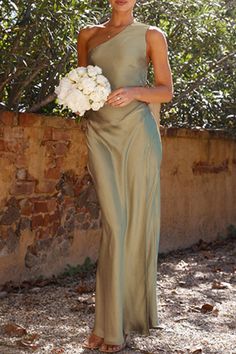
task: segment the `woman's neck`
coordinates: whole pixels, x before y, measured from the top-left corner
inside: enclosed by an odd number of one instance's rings
[[[131,24],[134,20],[133,14],[132,12],[124,13],[117,12],[113,11],[111,17],[111,18],[108,23],[109,26],[118,27],[127,26],[125,25]]]

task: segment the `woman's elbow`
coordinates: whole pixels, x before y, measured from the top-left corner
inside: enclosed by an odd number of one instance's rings
[[[174,94],[173,90],[171,89],[167,91],[165,97],[165,103],[171,102],[173,98]]]

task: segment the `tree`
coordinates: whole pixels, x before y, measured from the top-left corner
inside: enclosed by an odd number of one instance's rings
[[[212,2],[205,0],[175,0],[164,2],[150,0],[137,2],[135,10],[135,17],[140,21],[160,27],[166,34],[168,42],[170,62],[173,74],[175,94],[173,101],[167,104],[162,104],[162,114],[161,123],[168,126],[172,125],[189,127],[200,126],[206,128],[222,128],[228,130],[231,134],[236,134],[236,119],[233,113],[235,109],[235,86],[233,76],[235,69],[235,53],[234,49],[235,27],[234,19],[235,13],[232,1],[216,0]],[[49,114],[68,114],[68,112],[62,112],[56,103],[54,89],[60,77],[77,65],[76,41],[79,29],[85,25],[102,22],[110,14],[106,2],[89,0],[80,1],[70,0],[42,0],[38,2],[31,0],[0,1],[0,13],[2,38],[0,42],[1,46],[0,85],[0,104],[2,108],[18,111],[31,111]],[[153,80],[153,73],[150,66],[148,79],[151,84]]]

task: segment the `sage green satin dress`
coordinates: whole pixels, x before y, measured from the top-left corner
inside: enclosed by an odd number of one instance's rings
[[[156,281],[160,226],[160,168],[162,156],[162,147],[160,131],[147,103],[136,100],[126,106],[117,108],[106,105],[98,111],[89,111],[87,115],[87,124],[86,135],[88,150],[88,170],[94,182],[101,210],[102,226],[102,232],[96,277],[95,320],[93,332],[104,339],[106,344],[120,344],[124,341],[123,332],[137,331],[137,333],[149,335],[149,328],[153,328],[158,325],[156,291]],[[146,49],[146,42],[145,35],[149,25],[138,22],[134,22],[110,39],[89,51],[89,64],[101,66],[104,75],[109,79],[113,90],[124,86],[145,86],[147,78]]]

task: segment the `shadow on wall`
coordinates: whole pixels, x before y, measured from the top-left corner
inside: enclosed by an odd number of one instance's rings
[[[97,261],[101,231],[101,218],[99,205],[91,176],[87,168],[87,149],[84,131],[87,125],[59,117],[51,117],[34,114],[7,112],[0,112],[0,285],[10,280],[18,282],[36,277],[40,274],[50,276],[58,274],[64,270],[66,264],[73,266],[81,265],[88,256],[93,261]],[[163,156],[161,170],[161,234],[159,251],[163,253],[180,248],[187,248],[200,240],[211,241],[221,234],[225,235],[227,226],[236,223],[236,210],[235,206],[236,194],[236,140],[220,131],[209,131],[200,129],[166,128],[160,126],[163,149]]]

